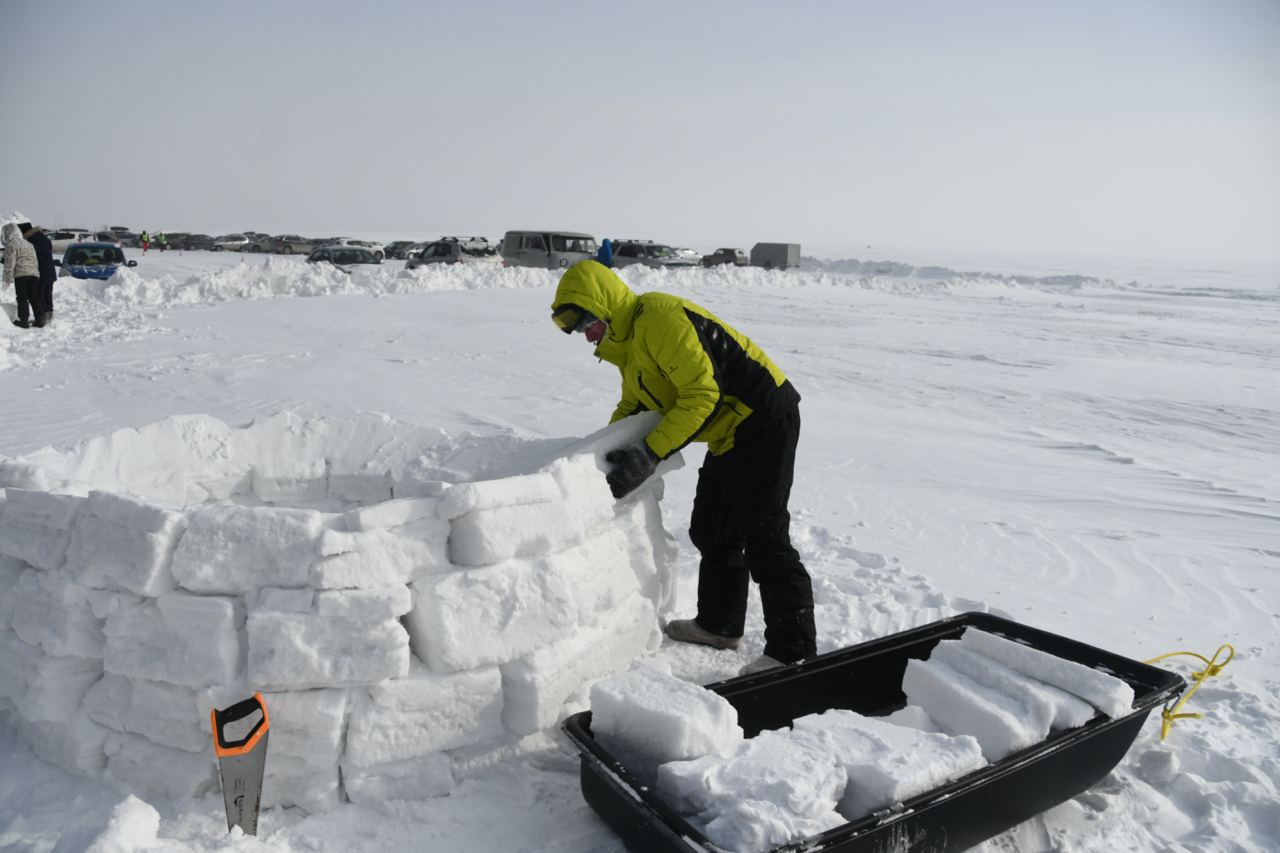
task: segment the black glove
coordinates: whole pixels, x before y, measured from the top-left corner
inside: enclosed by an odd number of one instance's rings
[[[658,460],[657,456],[651,451],[645,442],[609,451],[605,456],[605,461],[614,466],[605,476],[615,498],[621,498],[633,491],[647,479],[655,470]]]

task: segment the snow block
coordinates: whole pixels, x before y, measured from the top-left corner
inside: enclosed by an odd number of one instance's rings
[[[616,526],[626,534],[628,540],[627,551],[631,567],[636,576],[640,592],[654,604],[660,618],[668,615],[675,603],[676,562],[678,554],[678,544],[663,526],[660,503],[657,496],[650,491],[631,500],[619,503],[616,508]]]
[[[767,801],[743,800],[730,803],[725,809],[690,818],[691,822],[720,849],[752,853],[771,850],[776,847],[816,835],[841,825],[846,821],[834,810],[810,818],[800,817]]]
[[[656,647],[659,641],[658,621],[653,606],[648,600],[635,594],[614,610],[602,614],[595,626],[574,632],[524,658],[501,666],[504,701],[503,722],[509,730],[518,735],[528,735],[557,724],[564,701],[588,682],[624,668],[633,660]]]
[[[204,752],[210,748],[211,736],[202,730],[195,689],[143,679],[132,679],[108,673],[89,689],[83,701],[84,713],[93,721],[116,732],[138,734],[158,744],[190,752]]]
[[[0,636],[0,698],[7,698],[21,717],[32,722],[64,722],[71,719],[79,708],[87,690],[102,677],[102,661],[74,656],[49,655],[38,646],[27,644],[10,631]]]
[[[237,455],[252,462],[252,491],[263,502],[308,503],[324,500],[327,494],[327,469],[326,456],[331,424],[321,419],[311,419],[287,411],[266,417],[257,418],[247,427],[237,433],[234,439]]]
[[[303,613],[311,613],[314,609],[316,594],[313,589],[285,589],[274,587],[268,587],[244,596],[251,610]]]
[[[153,597],[173,590],[176,585],[169,566],[179,536],[185,528],[185,518],[180,514],[128,498],[99,491],[92,491],[72,531],[65,570],[85,586],[126,591]]]
[[[215,761],[212,748],[198,754],[155,744],[146,738],[133,734],[110,732],[106,737],[104,745],[106,756],[106,777],[122,783],[134,791],[140,792],[148,798],[194,798],[219,789]]]
[[[309,813],[317,813],[335,808],[341,803],[339,767],[335,764],[324,767],[317,767],[299,758],[279,753],[275,748],[274,719],[269,742],[269,753],[264,772],[261,803],[262,808],[295,806]]]
[[[406,498],[387,500],[348,511],[343,518],[350,531],[363,532],[393,528],[426,518],[436,518],[440,502],[439,498]],[[322,551],[327,554],[332,552]]]
[[[573,592],[580,624],[591,624],[599,614],[617,607],[620,603],[638,592],[640,587],[636,572],[631,562],[631,544],[624,530],[610,527],[554,560],[555,569]]]
[[[1023,678],[997,663],[961,648],[956,641],[939,643],[928,660],[941,663],[986,689],[984,696],[991,702],[1007,711],[1019,720],[1035,734],[1037,742],[1048,735],[1055,713],[1053,704],[1046,694],[1037,690]]]
[[[392,500],[392,483],[389,472],[372,470],[367,462],[349,470],[344,467],[341,471],[333,465],[329,467],[327,482],[328,496],[332,499],[345,502],[374,503]]]
[[[453,519],[474,511],[521,505],[559,502],[563,495],[559,484],[549,472],[539,472],[532,474],[516,476],[495,480],[456,484],[445,490],[439,502],[437,513],[442,519]]]
[[[417,575],[449,568],[446,554],[447,522],[432,518],[431,523],[437,529],[434,541],[403,535],[387,530],[373,530],[368,532],[348,533],[326,530],[320,540],[321,553],[326,555],[312,565],[309,574],[309,585],[319,589],[352,589],[389,586],[406,583]]]
[[[494,738],[502,734],[502,685],[499,670],[494,667],[441,676],[416,663],[407,677],[385,682],[353,695],[343,767],[365,768],[454,748]]]
[[[350,590],[322,590],[315,595],[316,614],[322,617],[365,623],[392,620],[408,613],[412,608],[412,598],[407,586],[400,584],[381,588]]]
[[[260,507],[219,506],[196,510],[188,515],[188,529],[180,539],[172,560],[173,574],[181,586],[194,592],[211,593],[240,593],[267,586],[304,587],[309,585],[311,565],[318,559],[317,541],[322,529],[322,514],[312,510]]]
[[[83,713],[77,712],[64,722],[30,721],[19,716],[15,718],[17,735],[24,742],[30,745],[37,756],[49,763],[86,776],[95,777],[107,766],[104,745],[109,731],[88,719]]]
[[[845,790],[847,779],[845,768],[838,764],[820,739],[805,731],[762,731],[755,737],[740,742],[730,755],[709,755],[694,760],[666,762],[657,769],[657,793],[682,813],[690,815],[718,815],[739,801],[769,802],[783,812],[802,818],[813,818],[832,813]]]
[[[796,719],[793,724],[794,731],[812,734],[847,772],[848,782],[837,809],[848,821],[855,821],[874,811],[886,808],[986,766],[978,740],[969,736],[954,737],[938,733],[927,733],[842,709],[833,709],[820,714],[812,714]]]
[[[403,677],[408,671],[410,654],[408,635],[398,621],[363,623],[308,614],[273,611],[255,611],[248,617],[248,682],[254,687],[265,690],[278,690],[352,686]]]
[[[28,569],[20,575],[16,584],[4,593],[12,599],[13,611],[11,621],[14,632],[25,642],[40,646],[51,655],[69,655],[102,659],[105,639],[102,630],[103,620],[96,616],[91,600],[96,593],[69,580],[64,573]]]
[[[913,660],[908,661],[902,685],[908,702],[925,708],[933,720],[953,735],[967,734],[976,737],[982,748],[983,756],[990,762],[995,762],[1016,751],[1037,743],[1046,734],[1021,719],[987,689],[942,662]]]
[[[104,629],[106,640],[104,667],[109,672],[130,677],[161,681],[197,688],[232,683],[243,666],[244,654],[241,632],[245,620],[243,604],[238,598],[206,596],[175,592],[119,609],[107,617]]]
[[[1080,698],[1009,668],[991,658],[976,652],[957,641],[948,640],[940,643],[931,654],[930,659],[943,662],[977,682],[1011,698],[1023,709],[1024,717],[1039,730],[1042,726],[1045,731],[1075,728],[1089,721],[1095,714],[1093,707]]]
[[[452,520],[449,538],[449,560],[459,566],[481,566],[495,564],[513,557],[545,556],[572,546],[588,539],[614,517],[613,505],[590,501],[565,500],[554,502],[511,506],[475,510]]]
[[[387,763],[365,768],[343,764],[342,777],[345,790],[350,800],[357,805],[375,806],[392,800],[420,800],[448,795],[453,789],[455,782],[449,757],[443,753],[431,753],[406,760]]]
[[[71,525],[84,499],[76,496],[8,488],[0,521],[0,554],[19,559],[37,568],[48,570],[56,570],[62,567],[70,540]]]
[[[968,628],[961,637],[961,644],[1024,674],[1082,698],[1111,718],[1119,718],[1131,712],[1134,699],[1134,689],[1123,680],[1075,662],[1066,660],[990,633]]]
[[[917,730],[923,732],[938,733],[942,730],[932,719],[924,709],[917,705],[908,705],[882,718],[885,722]]]
[[[54,530],[63,531],[69,530],[85,498],[72,495],[12,488],[7,488],[4,508],[4,519],[11,521],[20,521]]]
[[[593,732],[604,748],[642,773],[664,763],[730,753],[744,739],[736,709],[723,697],[702,687],[674,677],[666,663],[642,659],[625,672],[610,676],[593,685],[590,692]]]
[[[579,619],[575,595],[557,565],[579,559],[571,552],[542,560],[513,559],[499,565],[418,579],[410,585],[415,605],[407,620],[415,654],[437,672],[445,673],[501,663],[524,656],[562,636]]]

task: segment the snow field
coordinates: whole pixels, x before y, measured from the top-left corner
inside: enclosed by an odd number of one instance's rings
[[[1280,471],[1275,464],[1278,268],[1097,259],[958,259],[941,252],[926,259],[953,269],[1059,276],[1087,271],[1113,278],[1030,282],[999,275],[857,265],[852,275],[752,270],[622,271],[634,288],[679,292],[716,311],[767,348],[802,390],[805,422],[793,499],[793,540],[814,577],[821,651],[843,647],[969,610],[986,610],[1140,659],[1181,647],[1207,653],[1226,640],[1240,653],[1190,704],[1205,718],[1180,722],[1166,742],[1153,718],[1115,771],[1088,791],[979,847],[987,851],[1273,851],[1280,836],[1274,526]],[[402,420],[394,437],[376,422],[354,433],[372,446],[398,438],[427,457],[408,456],[396,495],[438,496],[450,484],[538,471],[548,460],[529,456],[528,436],[568,436],[608,417],[617,376],[544,322],[556,275],[544,271],[436,269],[411,279],[385,263],[371,287],[337,281],[332,298],[269,298],[261,262],[220,252],[149,254],[133,273],[167,282],[146,305],[100,284],[59,281],[58,319],[39,336],[0,324],[0,381],[6,401],[0,451],[15,456],[97,435],[120,444],[84,465],[104,469],[97,484],[147,480],[128,494],[174,509],[155,495],[193,492],[191,504],[255,501],[245,477],[256,442],[222,452],[200,417],[180,431],[169,416],[197,410],[236,424],[289,405],[345,419],[357,411],[385,411]],[[153,799],[166,818],[158,831],[141,819],[156,811],[115,786],[59,768],[105,761],[101,745],[66,733],[91,722],[80,712],[68,723],[30,723],[0,701],[0,847],[41,850],[160,848],[188,853],[246,847],[276,853],[421,849],[620,851],[623,845],[582,801],[576,759],[544,731],[447,751],[456,784],[448,798],[353,803],[310,817],[285,808],[266,811],[259,839],[227,838],[219,794],[181,805]],[[701,684],[731,676],[761,650],[759,605],[753,598],[743,648],[729,653],[667,642],[655,653],[685,679]],[[667,551],[679,550],[681,602],[693,600],[697,558],[684,535],[696,477],[691,470],[666,479]],[[424,562],[415,540],[410,556],[382,559],[392,543],[371,543],[313,588],[385,586],[410,580],[388,574],[359,584],[360,572]],[[390,510],[393,502],[346,508],[346,526],[323,537],[390,529],[402,545],[413,524],[449,524],[433,514],[366,530],[351,519]],[[46,471],[24,458],[0,460],[5,482],[46,491]],[[190,477],[174,445],[209,447],[198,477]],[[423,531],[420,541],[440,551],[436,572],[450,572],[443,536]],[[937,731],[918,709],[908,706],[890,718]],[[273,716],[272,756],[281,757],[282,722]],[[0,631],[12,599],[0,592]],[[301,295],[307,288],[285,284],[279,296]]]
[[[453,483],[473,456],[492,466],[495,454],[384,418],[304,419],[285,412],[238,429],[204,416],[184,416],[86,441],[70,449],[45,448],[0,467],[0,583],[0,706],[13,711],[20,735],[46,760],[88,775],[102,775],[148,797],[191,798],[217,789],[208,713],[260,689],[273,722],[262,804],[320,811],[340,804],[442,796],[530,736],[554,726],[583,686],[657,647],[659,615],[671,605],[670,541],[660,523],[658,479],[626,502],[612,500],[594,451],[564,455],[565,448],[614,447],[644,435],[653,416],[630,419],[583,441],[511,449],[505,463],[512,475]]]

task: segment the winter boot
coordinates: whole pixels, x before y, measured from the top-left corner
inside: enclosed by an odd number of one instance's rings
[[[748,675],[784,666],[784,663],[762,653],[758,658],[743,666],[739,671],[739,675]]]
[[[698,644],[709,646],[714,648],[732,650],[737,649],[741,641],[741,637],[729,637],[715,634],[707,631],[697,624],[696,619],[685,619],[681,620],[672,620],[666,623],[664,630],[668,637],[679,642]]]
[[[15,326],[22,328],[29,328],[31,323],[27,322],[29,321],[16,319],[12,321]]]

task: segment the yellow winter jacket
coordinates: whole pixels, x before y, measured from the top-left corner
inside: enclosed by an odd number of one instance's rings
[[[611,418],[611,423],[643,410],[658,410],[665,416],[646,438],[647,445],[661,459],[694,441],[707,442],[711,453],[718,456],[733,448],[736,433],[750,429],[752,416],[759,423],[798,404],[799,394],[769,357],[746,337],[694,302],[664,293],[635,294],[613,270],[593,260],[583,260],[570,267],[560,280],[552,306],[553,311],[571,303],[609,322],[609,331],[596,347],[596,355],[621,369],[622,395]]]

